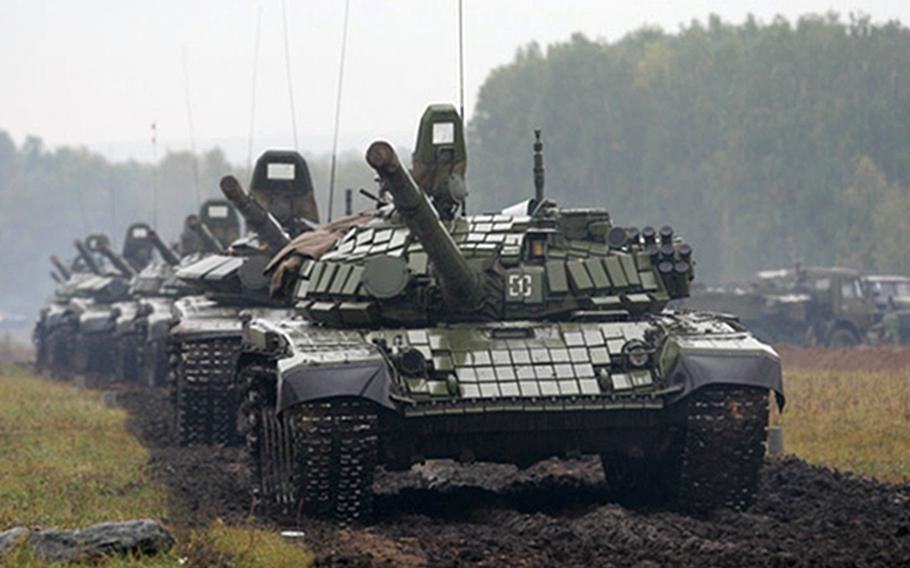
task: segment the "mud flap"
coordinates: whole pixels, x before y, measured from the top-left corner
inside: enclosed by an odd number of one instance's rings
[[[684,349],[679,352],[669,373],[672,383],[684,385],[684,389],[671,400],[671,404],[685,398],[701,388],[711,385],[725,385],[759,387],[774,391],[778,407],[782,410],[785,403],[781,367],[779,358],[768,353],[725,351],[712,352],[698,351],[688,351]]]
[[[330,365],[316,365],[304,363],[295,358],[278,361],[279,380],[277,402],[277,409],[279,413],[296,404],[323,399],[338,397],[352,397],[366,399],[392,410],[398,410],[391,398],[392,377],[385,362],[381,359]]]

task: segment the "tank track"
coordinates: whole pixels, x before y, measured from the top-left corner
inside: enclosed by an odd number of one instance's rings
[[[116,349],[114,355],[114,371],[116,378],[124,382],[134,383],[138,381],[139,373],[140,356],[139,351],[141,339],[139,333],[135,332],[122,334],[116,341]]]
[[[256,363],[245,366],[241,371],[239,377],[246,390],[241,409],[242,422],[241,429],[245,439],[250,469],[254,476],[253,495],[256,500],[279,506],[286,513],[296,501],[296,489],[293,482],[294,431],[287,419],[276,415],[276,379],[274,366],[266,363]]]
[[[171,347],[171,371],[170,384],[176,434],[179,444],[183,446],[198,445],[235,445],[241,442],[237,429],[237,413],[239,405],[239,385],[234,376],[235,362],[240,346],[239,338],[219,338],[215,339],[193,340],[174,343]]]
[[[766,390],[744,387],[719,386],[700,389],[688,400],[687,432],[682,452],[678,503],[683,510],[694,513],[705,513],[718,508],[727,508],[740,511],[747,509],[753,502],[757,489],[759,473],[765,452],[766,429],[768,421],[769,396]]]
[[[374,406],[366,402],[344,399],[299,404],[278,417],[275,413],[275,386],[277,382],[273,364],[248,365],[243,372],[248,389],[244,407],[246,442],[255,479],[255,497],[283,507],[284,511],[306,516],[332,517],[342,524],[366,522],[372,514],[374,469],[377,463],[378,430],[378,416]]]
[[[343,524],[366,522],[372,516],[374,472],[378,455],[378,416],[374,406],[364,401],[337,399],[335,400],[302,404],[289,411],[297,433],[295,440],[295,480],[300,496],[299,500],[302,514],[330,515]]]
[[[64,376],[72,372],[74,360],[74,347],[77,331],[76,325],[72,323],[66,323],[50,331],[48,335],[49,363],[49,367],[52,373],[57,376]]]

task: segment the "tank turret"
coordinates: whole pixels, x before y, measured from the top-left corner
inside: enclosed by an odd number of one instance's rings
[[[146,223],[138,222],[130,225],[126,231],[121,258],[126,261],[133,272],[139,272],[151,262],[155,247],[150,238],[150,234],[153,229]]]
[[[441,223],[438,214],[426,195],[417,185],[409,173],[403,166],[391,145],[385,142],[374,142],[367,151],[366,158],[370,166],[374,168],[385,186],[394,196],[396,209],[410,231],[424,248],[436,271],[447,303],[452,308],[472,309],[481,303],[484,294],[477,272],[470,266],[447,230]]]
[[[241,237],[241,224],[239,215],[230,202],[224,199],[209,199],[201,205],[198,218],[221,244],[221,249]]]
[[[56,268],[63,280],[68,280],[71,276],[71,272],[62,262],[56,255],[52,255],[50,258],[52,264]]]
[[[96,260],[92,255],[88,248],[85,245],[81,239],[75,239],[74,244],[79,254],[79,257],[82,259],[89,271],[96,275],[101,275],[101,270]]]
[[[171,266],[176,266],[180,262],[179,258],[173,250],[163,241],[155,230],[149,230],[148,237],[151,243],[158,252],[164,262]]]
[[[109,241],[106,239],[97,239],[92,242],[92,250],[101,254],[108,259],[115,268],[126,278],[132,278],[137,273],[128,261],[111,248]]]
[[[221,179],[220,186],[222,191],[244,218],[249,228],[258,234],[268,247],[270,253],[275,254],[290,242],[290,238],[273,215],[247,193],[235,177],[229,175]]]

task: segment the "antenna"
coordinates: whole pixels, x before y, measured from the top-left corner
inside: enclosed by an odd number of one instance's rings
[[[333,215],[333,210],[335,179],[336,171],[337,151],[340,121],[340,114],[342,98],[345,60],[350,0],[345,0],[345,6],[339,72],[337,86],[335,116],[332,155],[331,161],[327,220],[331,222]]]
[[[463,44],[463,0],[458,0],[458,35],[459,69],[459,89],[460,111],[461,120],[464,124],[465,119],[464,110],[464,67]]]
[[[159,169],[157,147],[157,127],[156,122],[151,122],[151,139],[153,163],[153,168],[152,172],[153,178],[153,189],[152,194],[153,198],[152,213],[152,220],[153,226],[157,229],[158,198],[159,188],[158,178],[159,174],[158,171]]]
[[[463,30],[463,4],[462,0],[458,0],[458,56],[459,78],[459,92],[460,110],[459,112],[463,130],[465,125],[464,102],[464,83]],[[461,213],[464,217],[467,212],[467,191],[465,191],[465,197],[461,204]]]
[[[110,187],[111,211],[111,236],[113,239],[117,232],[117,219],[116,196],[116,192],[112,183]]]
[[[535,141],[533,146],[534,154],[534,166],[533,170],[535,190],[535,199],[538,206],[543,202],[544,196],[544,174],[545,174],[543,162],[543,145],[541,139],[541,129],[534,129]]]
[[[292,82],[290,55],[287,19],[287,4],[286,0],[282,0],[282,15],[284,39],[285,56],[286,66],[286,75],[288,90],[294,146],[294,150],[298,150],[298,141],[296,119],[296,115]]]
[[[196,204],[197,210],[201,203],[198,166],[196,152],[196,148],[193,118],[190,94],[190,87],[187,60],[187,51],[185,45],[182,50],[182,65],[184,78],[185,96],[185,100],[188,122],[188,126],[192,156],[192,164]]]
[[[248,138],[248,150],[247,169],[252,171],[252,160],[256,98],[258,70],[258,57],[260,49],[260,38],[262,14],[262,6],[260,5],[257,10],[257,19],[254,44],[251,105]]]

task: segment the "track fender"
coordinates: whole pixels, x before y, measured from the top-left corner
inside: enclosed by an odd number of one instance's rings
[[[762,388],[773,391],[779,408],[783,409],[785,402],[780,358],[772,348],[750,336],[735,338],[720,339],[716,338],[680,338],[670,340],[664,350],[662,361],[671,383],[683,385],[683,389],[670,400],[671,404],[680,401],[706,386],[717,385],[745,386]]]
[[[278,361],[278,390],[277,409],[279,413],[296,404],[323,399],[339,397],[354,397],[372,401],[396,412],[397,408],[391,397],[392,385],[392,377],[386,362],[380,357],[340,364],[313,364],[300,357],[292,357]]]

